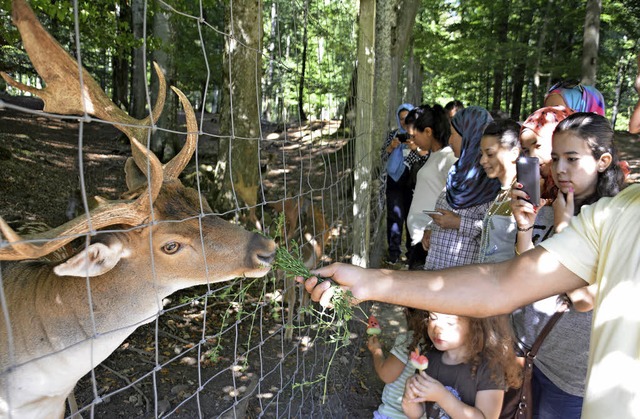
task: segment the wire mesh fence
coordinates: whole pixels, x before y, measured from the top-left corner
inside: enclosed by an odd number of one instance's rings
[[[345,403],[355,382],[353,371],[363,340],[362,312],[355,309],[353,320],[312,304],[290,277],[273,270],[260,277],[219,278],[218,272],[247,257],[227,242],[237,233],[225,233],[213,240],[204,229],[216,216],[275,239],[312,268],[334,261],[350,262],[354,253],[353,216],[367,217],[368,241],[357,246],[372,249],[372,259],[379,256],[383,207],[376,164],[379,147],[366,142],[371,133],[355,131],[355,110],[364,99],[353,91],[357,46],[356,2],[263,1],[259,48],[239,42],[241,28],[231,15],[244,3],[183,2],[142,2],[143,10],[159,7],[179,34],[191,33],[199,49],[193,67],[204,68],[202,90],[189,90],[177,83],[196,107],[198,141],[193,158],[179,176],[183,184],[200,192],[195,213],[174,212],[164,219],[157,197],[144,222],[127,227],[117,224],[96,232],[91,225],[83,232],[69,232],[72,240],[42,262],[14,262],[23,244],[39,246],[54,238],[40,222],[57,226],[73,216],[90,220],[91,195],[99,194],[115,200],[125,189],[124,161],[137,147],[117,138],[120,125],[100,117],[89,109],[75,117],[33,108],[18,89],[9,87],[0,104],[0,120],[11,157],[4,170],[14,166],[34,176],[8,180],[1,215],[22,238],[12,237],[5,228],[0,243],[0,272],[3,333],[0,412],[7,417],[47,417],[64,403],[65,417],[355,417]],[[51,268],[108,237],[123,237],[150,229],[147,247],[130,249],[124,241],[120,264],[125,277],[108,291],[98,277],[88,272],[76,278],[56,277]],[[231,72],[227,75],[230,85],[254,83],[256,113],[248,112],[221,74],[234,68],[219,61],[221,45],[257,52],[255,79],[246,80]],[[164,234],[182,234],[189,223],[201,226],[193,246],[203,255],[179,266],[169,265],[152,250],[162,244],[163,256],[176,250],[161,240]],[[220,190],[219,168],[247,165],[258,173],[257,202],[248,202],[238,187],[243,180],[235,179],[230,190]],[[83,50],[82,4],[67,5],[74,12],[71,55],[93,65],[94,50]],[[145,141],[152,146],[154,135],[162,132],[181,138],[194,131],[182,111],[174,126],[156,124]],[[108,74],[116,70],[111,65],[91,67],[101,89],[114,97]],[[32,200],[24,184],[39,184],[46,177],[66,180],[39,192]],[[141,168],[148,178],[138,197],[153,196],[152,177],[154,169],[149,156]],[[245,160],[233,154],[234,143],[255,142],[255,158]],[[154,93],[151,61],[144,56],[148,114]],[[42,80],[27,71],[11,75],[29,87],[42,88]],[[225,193],[235,205],[229,211],[211,210],[208,205]],[[353,175],[366,164],[368,185],[362,192]],[[203,272],[205,280],[198,284],[184,277],[193,269]],[[142,37],[147,56],[159,41],[146,35]],[[354,198],[372,203],[363,215],[354,205]],[[81,89],[90,83],[78,65],[79,83]],[[244,117],[254,129],[249,136],[240,127]],[[120,285],[139,281],[151,282],[142,288]],[[142,26],[151,28],[150,13],[144,13]],[[208,248],[214,248],[216,261],[206,260]],[[73,139],[62,139],[60,132],[74,132]],[[50,382],[65,382],[67,386],[48,388]],[[218,18],[217,13],[225,14],[233,23]],[[343,14],[337,24],[328,17]],[[103,132],[106,142],[91,136]],[[185,56],[170,48],[176,58]],[[166,278],[176,283],[167,287]]]

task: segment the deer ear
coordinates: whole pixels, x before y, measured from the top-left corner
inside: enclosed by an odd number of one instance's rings
[[[116,266],[124,254],[122,245],[118,240],[109,245],[102,243],[94,243],[90,245],[82,251],[61,264],[54,267],[54,271],[58,276],[93,277],[101,275],[109,271]]]
[[[129,157],[125,164],[125,173],[126,183],[129,191],[133,191],[138,189],[147,184],[147,178],[138,167],[132,157]]]

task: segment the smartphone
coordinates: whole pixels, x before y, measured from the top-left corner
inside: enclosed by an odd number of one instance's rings
[[[395,136],[399,139],[399,141],[402,143],[406,142],[410,137],[408,133],[400,133]]]
[[[540,206],[540,177],[539,160],[534,157],[530,157],[522,156],[516,162],[517,182],[523,185],[522,190],[530,197],[529,202],[536,206]]]
[[[442,213],[436,210],[423,210],[423,214],[424,213],[431,216],[432,215],[443,215]]]

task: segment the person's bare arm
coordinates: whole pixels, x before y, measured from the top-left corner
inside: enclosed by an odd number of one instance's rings
[[[585,281],[563,266],[555,256],[542,248],[538,247],[510,260],[495,264],[470,265],[437,271],[402,271],[367,269],[345,264],[333,264],[314,271],[321,276],[332,278],[334,282],[351,291],[355,299],[360,301],[372,300],[439,312],[476,317],[481,317],[509,313],[514,309],[550,296],[585,286]],[[317,279],[313,277],[305,281],[305,287],[311,294],[312,299],[328,306],[335,291],[328,280],[317,285]]]
[[[387,384],[396,380],[403,372],[405,364],[394,355],[392,354],[385,358],[382,346],[377,336],[371,336],[367,343],[368,348],[372,355],[373,364],[377,374],[382,381]]]
[[[552,93],[547,96],[544,101],[544,106],[560,106],[567,107],[566,103],[561,95],[557,93]]]
[[[586,312],[592,310],[594,307],[598,284],[593,284],[586,287],[579,288],[571,292],[567,292],[567,296],[571,301],[575,310],[581,312]]]

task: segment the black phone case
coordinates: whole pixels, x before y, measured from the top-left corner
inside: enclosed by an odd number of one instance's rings
[[[536,206],[540,206],[540,183],[539,160],[534,157],[520,157],[516,162],[517,178],[517,182],[523,185],[522,190],[530,197],[529,202]]]

